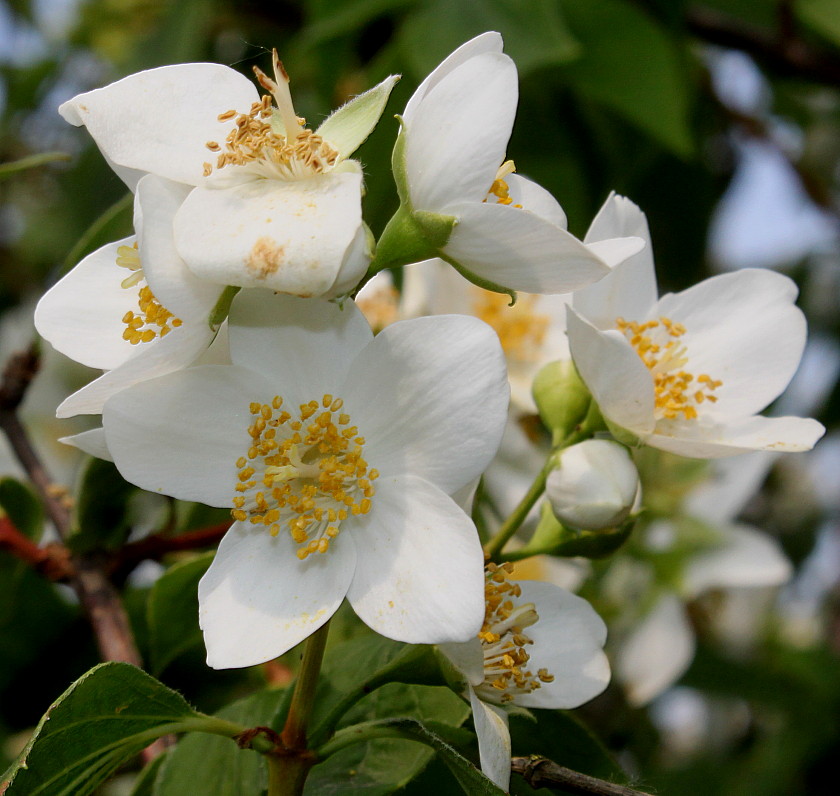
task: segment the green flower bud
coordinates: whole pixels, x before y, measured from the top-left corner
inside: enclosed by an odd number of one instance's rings
[[[585,420],[591,403],[591,395],[577,373],[575,366],[571,360],[563,360],[548,363],[537,373],[532,386],[532,393],[543,423],[559,438],[567,436],[574,428]]]

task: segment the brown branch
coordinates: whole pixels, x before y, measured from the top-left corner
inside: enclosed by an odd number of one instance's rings
[[[71,530],[71,517],[68,508],[57,496],[55,485],[45,469],[16,413],[30,383],[38,371],[39,358],[37,345],[33,344],[28,351],[13,356],[5,369],[0,386],[0,427],[6,435],[18,459],[28,474],[43,502],[47,512],[62,540],[67,540]],[[142,661],[134,640],[132,631],[118,592],[105,573],[103,562],[96,556],[72,555],[69,561],[75,573],[68,581],[76,593],[92,627],[101,658],[107,661],[124,661],[141,667]]]
[[[514,757],[511,761],[511,767],[513,772],[521,775],[532,788],[546,787],[552,789],[562,789],[568,793],[580,796],[650,796],[644,792],[586,775],[561,766],[542,756],[532,755],[528,757]]]
[[[786,26],[778,33],[747,23],[719,11],[698,5],[688,8],[685,17],[688,29],[697,36],[711,43],[744,51],[782,77],[799,78],[840,87],[840,60],[830,52],[818,49],[798,36]]]
[[[8,517],[0,517],[0,549],[8,552],[26,563],[45,577],[53,581],[67,581],[76,576],[75,569],[71,561],[70,553],[62,543],[54,543],[41,547],[34,543],[16,528]]]
[[[230,521],[172,537],[162,533],[151,535],[132,543],[126,544],[119,552],[111,568],[111,572],[120,572],[129,571],[139,562],[147,559],[158,560],[168,553],[193,550],[214,545],[218,543],[230,527]]]

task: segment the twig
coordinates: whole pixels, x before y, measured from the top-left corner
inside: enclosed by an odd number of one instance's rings
[[[159,560],[167,553],[193,550],[214,545],[219,542],[230,527],[230,521],[172,537],[162,533],[151,535],[132,543],[127,544],[120,550],[111,566],[111,572],[127,572],[142,560]]]
[[[26,563],[51,581],[66,581],[72,579],[76,573],[71,561],[69,552],[63,544],[55,543],[40,547],[28,538],[16,528],[8,517],[0,517],[0,550],[5,550]]]
[[[543,787],[554,789],[561,789],[568,793],[583,796],[650,796],[649,794],[624,786],[612,783],[565,768],[542,756],[532,755],[528,757],[514,757],[511,761],[511,767],[513,772],[521,775],[532,788],[537,789]]]
[[[53,484],[16,413],[28,386],[38,369],[39,359],[37,344],[33,344],[28,351],[13,356],[4,372],[0,388],[0,427],[6,435],[19,461],[26,471],[44,503],[47,513],[63,541],[70,537],[71,519],[68,509],[56,496]],[[102,560],[94,556],[73,555],[70,560],[74,573],[69,582],[76,593],[92,627],[102,659],[108,661],[124,661],[141,667],[142,663],[129,622],[118,592],[106,575]]]
[[[744,51],[781,76],[810,80],[835,86],[840,85],[840,59],[825,51],[817,49],[790,30],[790,25],[784,25],[780,34],[742,21],[713,9],[698,5],[688,8],[685,19],[688,29],[697,36],[711,43]]]

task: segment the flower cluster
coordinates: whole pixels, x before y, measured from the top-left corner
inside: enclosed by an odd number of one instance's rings
[[[506,153],[517,102],[517,72],[497,33],[485,33],[456,50],[422,82],[402,112],[392,163],[400,205],[377,242],[363,219],[363,167],[350,157],[378,123],[397,78],[391,77],[344,105],[313,130],[295,113],[287,71],[274,52],[272,77],[255,68],[262,94],[239,72],[214,64],[183,64],[141,72],[71,99],[59,109],[68,122],[86,127],[107,160],[134,193],[134,235],[93,251],[46,293],[34,314],[39,333],[69,357],[106,372],[60,405],[59,415],[102,414],[102,426],[67,441],[115,463],[124,478],[145,490],[229,510],[232,523],[198,588],[199,618],[212,668],[245,667],[278,657],[325,625],[345,599],[368,628],[400,642],[438,645],[462,676],[461,691],[472,707],[483,771],[500,787],[510,784],[510,744],[506,711],[514,708],[571,708],[597,696],[609,682],[605,625],[587,601],[551,583],[513,581],[502,550],[521,527],[538,526],[518,559],[537,553],[602,557],[624,542],[645,503],[635,462],[645,446],[686,457],[715,459],[757,449],[792,451],[812,448],[823,428],[813,420],[758,415],[783,390],[798,365],[806,339],[793,281],[772,272],[742,270],[658,299],[646,218],[631,201],[611,194],[581,241],[569,233],[562,208],[548,191],[518,173]],[[517,437],[529,456],[518,504],[483,548],[476,523],[498,462],[519,457],[502,441]],[[748,545],[748,532],[735,528],[687,567],[683,589],[694,593],[722,581],[715,572],[728,551]],[[619,660],[620,678],[629,682],[637,667],[632,640]],[[406,266],[401,294],[387,278],[388,269]],[[544,493],[548,498],[538,525],[530,512]],[[673,610],[672,594],[658,604]]]

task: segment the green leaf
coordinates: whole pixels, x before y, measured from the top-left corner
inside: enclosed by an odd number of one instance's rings
[[[33,155],[14,161],[0,164],[0,183],[20,172],[54,162],[72,160],[69,154],[61,152],[48,152]]]
[[[38,540],[43,530],[44,514],[42,506],[35,492],[27,485],[11,477],[0,478],[0,506],[14,526],[22,533],[31,539]]]
[[[229,739],[205,734],[192,734],[182,739],[168,755],[156,779],[154,796],[183,796],[187,794],[200,794],[204,796],[248,796],[260,794],[267,786],[266,767],[261,755],[253,750],[241,749]],[[250,727],[267,726],[285,697],[284,690],[265,690],[247,697],[227,706],[216,714],[219,718]]]
[[[409,740],[389,738],[376,738],[341,749],[313,768],[306,783],[305,796],[329,796],[333,794],[364,794],[368,796],[383,796],[402,788],[423,770],[433,756],[432,750]],[[470,713],[468,705],[447,688],[396,683],[388,683],[363,699],[345,716],[344,727],[383,718],[382,727],[407,729],[408,736],[432,745],[432,734],[417,722],[435,722],[452,728],[459,727]],[[435,740],[475,771],[473,766],[436,735]],[[393,715],[407,718],[392,719]]]
[[[202,646],[203,642],[198,620],[198,605],[197,590],[198,582],[207,570],[215,555],[212,551],[186,561],[177,563],[165,572],[152,587],[147,606],[147,616],[149,631],[149,642],[152,671],[159,675],[176,657],[191,649]]]
[[[311,46],[341,35],[358,33],[365,25],[389,11],[414,4],[417,0],[309,0],[306,4],[310,17],[309,24],[302,31],[303,46]]]
[[[348,641],[328,650],[322,671],[311,721],[312,730],[310,737],[312,744],[317,747],[327,739],[344,714],[356,703],[372,691],[388,682],[440,685],[446,684],[432,647],[405,644],[372,634]],[[352,660],[352,667],[346,664]]]
[[[208,731],[219,722],[194,711],[181,696],[139,669],[129,664],[110,662],[95,667],[74,683],[47,711],[15,765],[6,796],[84,796],[91,793],[123,763],[157,738],[168,733],[204,729]]]
[[[512,754],[516,756],[535,754],[544,756],[559,764],[588,775],[620,783],[627,782],[625,774],[603,745],[582,722],[569,712],[561,711],[538,710],[530,717],[511,715],[510,724],[512,743]],[[534,793],[531,789],[521,780],[513,779],[511,793]]]
[[[128,502],[130,495],[138,489],[124,480],[113,463],[91,457],[84,468],[74,514],[74,528],[68,542],[75,552],[83,553],[98,549],[114,550],[122,546],[128,537],[131,527]]]
[[[400,46],[403,54],[418,79],[422,78],[438,65],[449,53],[468,40],[488,30],[500,31],[504,39],[505,51],[515,60],[521,76],[542,67],[568,63],[580,55],[581,49],[566,24],[559,4],[550,0],[435,0],[410,17],[404,25],[400,35]]]
[[[138,776],[131,792],[131,796],[154,796],[156,778],[164,762],[167,758],[169,752],[165,752],[154,759],[152,762],[145,766]]]
[[[798,0],[795,5],[796,14],[805,24],[836,46],[840,47],[840,0]]]
[[[379,121],[394,85],[399,80],[399,76],[390,76],[375,87],[352,99],[334,112],[319,126],[317,133],[338,150],[342,157],[350,157],[367,138]]]
[[[624,0],[567,0],[563,5],[571,29],[582,45],[582,57],[562,68],[561,75],[583,100],[592,100],[604,104],[678,155],[685,157],[693,153],[694,145],[688,121],[691,86],[679,48],[663,28],[635,4]]]

